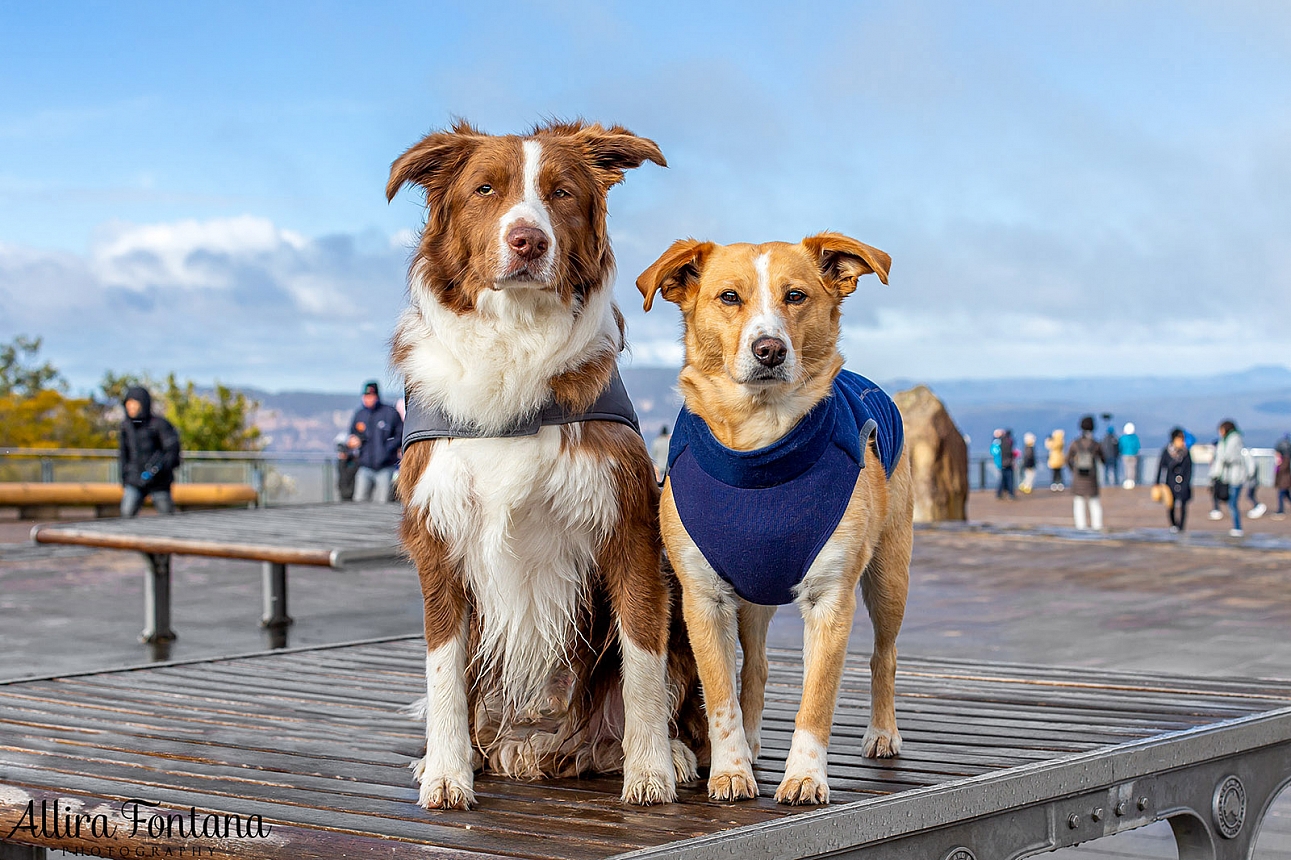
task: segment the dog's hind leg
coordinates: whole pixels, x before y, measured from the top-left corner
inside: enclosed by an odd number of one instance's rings
[[[738,630],[743,659],[741,670],[739,699],[747,741],[754,760],[760,755],[760,731],[768,669],[766,650],[766,641],[769,624],[777,608],[740,601],[738,612]]]
[[[896,639],[903,620],[908,589],[909,570],[912,548],[912,528],[908,521],[889,527],[881,537],[862,579],[862,594],[871,619],[874,635],[874,646],[871,658],[871,718],[862,743],[862,754],[876,759],[899,755],[902,741],[897,726],[894,703],[895,674],[897,661]]]

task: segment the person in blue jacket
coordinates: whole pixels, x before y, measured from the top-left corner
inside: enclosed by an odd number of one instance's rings
[[[357,450],[358,469],[355,478],[354,501],[390,502],[393,498],[392,487],[394,475],[400,459],[403,433],[403,421],[396,409],[380,400],[378,383],[370,381],[364,385],[361,407],[354,413],[349,432],[348,447]]]
[[[1139,464],[1141,444],[1133,423],[1126,423],[1118,444],[1122,462],[1124,479],[1123,484],[1124,489],[1132,489],[1139,480]]]

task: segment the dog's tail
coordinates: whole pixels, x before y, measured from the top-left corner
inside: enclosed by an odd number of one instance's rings
[[[428,698],[424,696],[414,702],[398,709],[398,712],[411,718],[424,721],[426,719],[428,710]]]

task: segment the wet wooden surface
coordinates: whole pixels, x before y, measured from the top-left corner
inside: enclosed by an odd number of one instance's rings
[[[168,516],[40,525],[33,529],[32,537],[37,543],[74,545],[164,553],[336,567],[354,563],[397,559],[400,555],[397,531],[401,508],[394,504],[335,503],[240,510],[198,512]]]
[[[769,797],[781,777],[799,691],[800,657],[793,651],[773,650],[759,777],[764,797],[744,804],[710,804],[699,784],[684,788],[680,803],[647,809],[627,808],[618,799],[618,778],[522,783],[482,776],[477,782],[480,807],[472,812],[427,812],[416,805],[417,792],[407,764],[422,753],[421,725],[397,712],[423,691],[424,649],[418,637],[397,640],[0,684],[0,832],[8,833],[30,802],[63,798],[118,815],[122,801],[147,798],[174,810],[259,815],[274,828],[271,839],[244,839],[225,846],[239,856],[296,857],[388,856],[394,847],[411,856],[602,857],[803,812],[778,806]],[[898,759],[874,762],[858,755],[868,709],[868,674],[863,654],[850,658],[829,754],[834,803],[907,791],[1282,707],[1291,701],[1291,683],[1228,681],[905,658],[897,679],[897,710],[906,746]],[[85,848],[88,841],[67,838],[46,843]],[[179,844],[145,837],[145,844]]]

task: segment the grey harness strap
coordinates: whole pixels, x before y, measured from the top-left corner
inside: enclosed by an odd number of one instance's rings
[[[571,413],[551,397],[542,409],[500,431],[486,434],[473,425],[458,423],[438,407],[423,405],[413,398],[407,399],[403,441],[405,447],[414,442],[439,438],[509,438],[536,435],[542,426],[561,425],[586,421],[609,421],[628,425],[640,435],[640,427],[632,403],[616,367],[608,386],[585,413]]]

